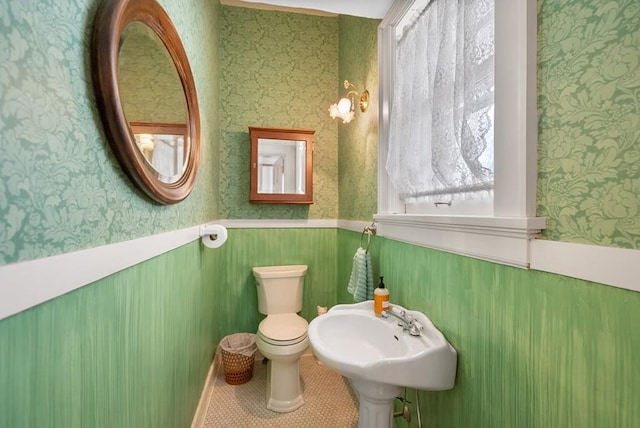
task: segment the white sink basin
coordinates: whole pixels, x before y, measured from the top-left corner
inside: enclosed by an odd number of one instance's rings
[[[393,426],[393,400],[401,391],[401,387],[410,387],[423,390],[444,390],[454,388],[457,360],[457,353],[426,315],[416,311],[411,311],[393,304],[395,314],[404,311],[422,327],[417,336],[412,335],[400,325],[395,317],[382,318],[375,315],[372,300],[360,303],[334,306],[324,315],[318,316],[309,324],[308,335],[312,349],[319,360],[329,367],[349,378],[358,395],[360,403],[359,427],[384,428]]]
[[[308,335],[313,350],[319,360],[346,377],[426,390],[444,390],[453,388],[456,373],[457,357],[456,351],[447,341],[442,334],[424,314],[393,305],[396,311],[404,310],[423,327],[420,335],[414,338],[398,324],[398,320],[392,317],[384,318],[374,315],[372,300],[360,303],[334,306],[326,314],[313,319],[308,328]]]

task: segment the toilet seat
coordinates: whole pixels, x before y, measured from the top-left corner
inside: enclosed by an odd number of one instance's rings
[[[287,346],[299,343],[307,338],[308,321],[294,313],[292,314],[279,314],[269,315],[259,324],[258,331],[258,336],[267,343],[278,346]]]

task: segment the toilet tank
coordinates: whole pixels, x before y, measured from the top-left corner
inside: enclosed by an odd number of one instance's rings
[[[302,300],[304,280],[307,270],[307,265],[290,265],[286,266],[274,266],[254,267],[252,270],[256,280],[258,303],[258,309],[260,313],[268,315],[273,314],[296,313],[302,310]]]

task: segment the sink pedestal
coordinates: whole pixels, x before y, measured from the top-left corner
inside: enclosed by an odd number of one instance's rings
[[[357,393],[359,401],[359,428],[389,428],[393,427],[393,405],[394,399],[401,394],[401,388],[397,386],[370,381],[355,379],[351,379],[351,383]]]

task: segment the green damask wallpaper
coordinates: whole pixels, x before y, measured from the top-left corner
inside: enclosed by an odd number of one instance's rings
[[[128,24],[124,29],[118,61],[118,85],[125,115],[129,121],[160,123],[186,123],[187,115],[185,98],[179,75],[171,57],[159,38],[151,28],[139,22]]]
[[[221,19],[220,106],[221,115],[220,182],[221,218],[335,219],[338,215],[338,144],[337,127],[328,114],[328,107],[337,97],[336,83],[338,76],[338,18],[298,14],[223,6]],[[314,170],[313,179],[314,205],[249,205],[249,165],[250,153],[249,126],[313,129],[315,133]]]
[[[538,80],[539,138],[538,215],[547,217],[547,227],[543,237],[553,240],[640,249],[640,4],[637,0],[593,1],[538,0]]]
[[[217,214],[218,174],[213,164],[217,162],[218,134],[218,30],[210,8],[203,8],[200,1],[160,1],[172,18],[183,41],[195,78],[202,120],[202,138],[201,167],[194,190],[185,202],[172,206],[156,206],[133,186],[124,174],[112,153],[102,129],[94,99],[89,54],[93,18],[99,4],[98,0],[40,1],[36,3],[17,0],[0,2],[0,187],[0,265],[27,260],[123,241],[209,221]]]
[[[355,119],[348,124],[344,124],[337,119],[339,147],[339,219],[372,221],[372,216],[377,210],[378,120],[378,77],[377,54],[377,27],[380,21],[373,19],[366,19],[347,16],[339,16],[339,71],[339,93],[344,94],[343,80],[349,80],[361,92],[367,89],[370,93],[370,106],[365,114],[357,110]]]

